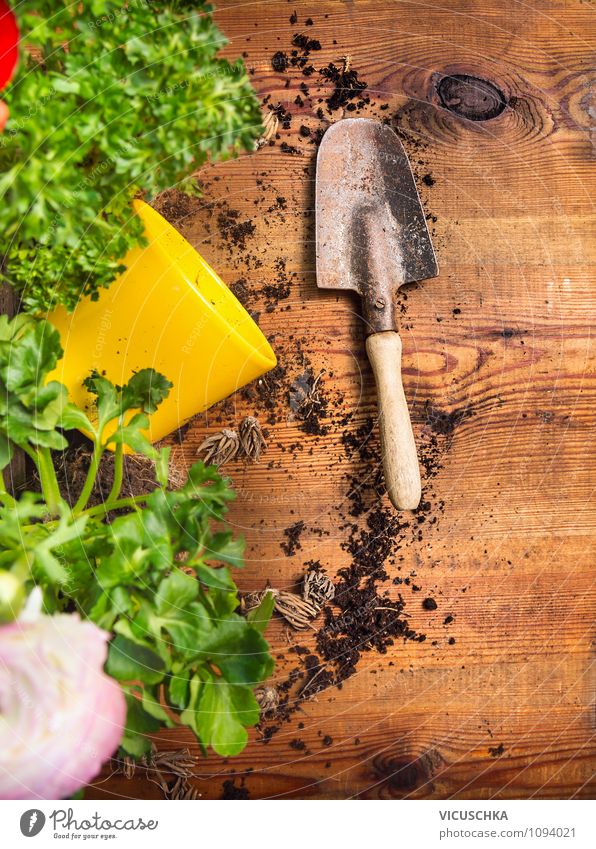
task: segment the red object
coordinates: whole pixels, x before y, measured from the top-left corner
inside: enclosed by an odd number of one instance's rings
[[[7,4],[4,0],[0,0],[0,89],[4,88],[10,80],[14,71],[18,57],[18,49],[19,33],[15,17]]]

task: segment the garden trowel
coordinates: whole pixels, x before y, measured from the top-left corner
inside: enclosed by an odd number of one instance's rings
[[[420,473],[413,433],[401,378],[401,345],[396,316],[396,295],[400,285],[437,276],[438,266],[409,162],[401,143],[390,127],[371,119],[344,119],[333,124],[325,133],[318,152],[316,182],[317,283],[320,288],[353,290],[361,295],[367,336],[366,347],[377,385],[382,453],[386,487],[393,505],[399,509],[415,509],[419,504],[421,493]]]

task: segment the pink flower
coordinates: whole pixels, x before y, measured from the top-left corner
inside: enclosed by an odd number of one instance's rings
[[[40,615],[32,621],[17,621],[0,628],[0,799],[60,799],[69,797],[98,774],[104,761],[116,750],[122,735],[126,711],[124,695],[118,684],[103,672],[109,635],[90,622],[82,621],[77,614],[51,616]]]

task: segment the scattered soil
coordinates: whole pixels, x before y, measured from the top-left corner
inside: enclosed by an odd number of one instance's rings
[[[179,224],[192,215],[196,211],[197,205],[197,199],[174,189],[170,189],[161,193],[157,199],[150,204],[168,221],[173,224]]]
[[[317,39],[310,39],[306,34],[296,33],[292,40],[292,45],[299,48],[307,54],[308,54],[312,51],[317,51],[321,50],[321,42]]]
[[[283,534],[287,541],[280,543],[280,546],[286,555],[286,556],[290,557],[294,555],[296,551],[301,549],[302,545],[300,541],[300,537],[305,528],[305,521],[300,520],[283,530]]]
[[[282,51],[278,51],[272,56],[271,63],[272,67],[274,71],[278,72],[282,72],[286,70],[289,64],[289,60],[287,54]]]
[[[426,408],[426,425],[435,433],[450,437],[452,437],[457,426],[466,419],[474,415],[473,410],[469,407],[454,410],[448,413],[441,410],[427,401]]]
[[[249,790],[244,786],[236,786],[234,779],[228,779],[223,782],[222,789],[222,793],[220,797],[221,800],[248,800],[250,796]]]
[[[238,210],[227,208],[217,215],[217,223],[221,237],[232,245],[242,251],[246,248],[247,239],[253,235],[256,229],[252,220],[248,219],[241,220],[241,214]]]
[[[347,111],[354,111],[370,102],[370,98],[361,94],[367,87],[367,83],[359,79],[357,71],[348,67],[348,63],[344,61],[340,67],[331,62],[319,72],[324,79],[333,84],[334,88],[332,93],[325,101],[330,112],[346,107]],[[354,103],[355,98],[359,98],[359,103]]]

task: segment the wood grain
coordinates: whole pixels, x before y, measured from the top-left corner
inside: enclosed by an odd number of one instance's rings
[[[340,517],[346,513],[349,476],[367,481],[376,470],[344,450],[341,415],[353,412],[352,427],[376,415],[376,399],[355,299],[315,288],[312,209],[315,146],[299,134],[299,127],[320,128],[315,75],[303,107],[294,105],[302,75],[273,73],[270,60],[312,16],[309,34],[322,42],[316,67],[348,54],[374,101],[358,114],[389,118],[405,140],[432,225],[441,277],[409,288],[402,303],[403,373],[417,444],[428,447],[435,438],[441,468],[422,488],[432,507],[419,539],[417,527],[408,527],[390,576],[415,573],[415,582],[439,604],[435,613],[423,610],[419,594],[404,592],[413,627],[427,633],[426,643],[397,644],[385,655],[365,654],[356,674],[339,690],[328,690],[307,703],[267,744],[253,730],[249,747],[236,760],[200,759],[193,784],[206,798],[218,798],[230,776],[254,798],[578,798],[594,796],[593,637],[594,607],[594,414],[596,395],[593,348],[594,190],[593,69],[595,20],[589,4],[574,1],[457,0],[441,6],[422,2],[221,2],[216,18],[230,39],[229,57],[245,52],[258,94],[288,107],[295,117],[273,147],[203,171],[205,198],[190,202],[175,223],[230,284],[245,278],[263,331],[271,338],[290,380],[301,372],[301,349],[317,374],[321,368],[332,411],[326,435],[304,435],[283,391],[275,402],[266,458],[257,466],[230,465],[239,495],[231,516],[249,545],[241,589],[292,586],[309,558],[320,559],[332,575],[348,561]],[[447,74],[467,74],[493,83],[508,102],[501,114],[489,121],[469,121],[445,109],[438,100],[437,83]],[[245,414],[270,415],[240,393],[198,419],[173,447],[177,464],[190,464],[206,432],[238,423]],[[256,228],[246,251],[235,250],[221,235],[214,203],[226,204],[252,220]],[[140,775],[129,781],[106,770],[88,796],[152,797],[160,792]],[[268,633],[279,663],[273,680],[282,681],[293,664],[285,626],[277,618]],[[283,530],[298,519],[305,520],[301,549],[289,558],[282,552]],[[437,435],[429,424],[429,407],[443,416],[459,411],[453,432]],[[265,287],[280,283],[279,257],[290,282],[289,296],[272,304]],[[162,749],[192,744],[189,733],[174,728],[159,737]],[[294,156],[282,153],[282,141],[301,150]],[[289,747],[297,736],[307,745],[301,752]],[[295,7],[300,23],[294,27],[287,20]]]

